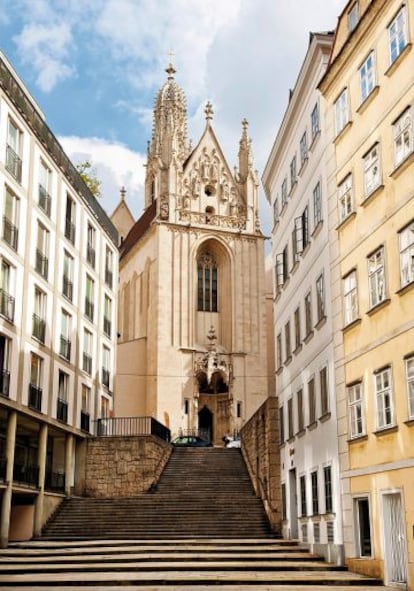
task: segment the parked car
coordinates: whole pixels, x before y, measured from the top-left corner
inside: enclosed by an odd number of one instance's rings
[[[173,439],[171,442],[174,446],[181,447],[211,447],[212,443],[198,436],[192,435],[188,435],[184,436],[179,436]]]

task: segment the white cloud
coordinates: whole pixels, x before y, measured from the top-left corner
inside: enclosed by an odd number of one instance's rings
[[[102,183],[101,187],[102,195],[100,203],[110,216],[120,199],[120,189],[124,186],[127,192],[126,200],[134,216],[138,217],[142,212],[143,206],[143,188],[145,176],[144,164],[147,156],[135,152],[122,144],[95,137],[85,137],[68,136],[58,138],[68,156],[75,164],[82,161],[89,160],[96,172],[97,177]]]

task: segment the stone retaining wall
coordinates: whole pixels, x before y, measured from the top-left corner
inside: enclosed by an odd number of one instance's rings
[[[99,498],[124,497],[130,497],[149,490],[154,483],[158,480],[170,456],[172,450],[171,445],[154,436],[146,436],[110,437],[92,438],[87,441],[87,446],[85,464],[85,482],[84,495]]]
[[[241,431],[242,450],[256,494],[262,498],[269,519],[273,530],[277,533],[281,533],[281,498],[280,475],[280,460],[278,426],[278,406],[276,397],[269,397],[244,426]]]

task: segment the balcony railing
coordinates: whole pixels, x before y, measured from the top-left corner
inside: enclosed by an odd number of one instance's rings
[[[10,373],[8,370],[4,369],[0,372],[0,395],[5,397],[9,397],[10,381]]]
[[[104,317],[103,326],[104,333],[109,337],[111,336],[111,320],[106,317]]]
[[[105,278],[104,278],[106,285],[112,289],[113,285],[113,272],[109,269],[106,268],[105,271]]]
[[[57,403],[57,419],[60,421],[67,423],[68,415],[68,404],[65,400],[58,398]]]
[[[6,168],[11,175],[20,183],[22,179],[22,160],[12,147],[7,143],[6,150]]]
[[[92,373],[92,358],[89,354],[85,353],[83,353],[83,371],[87,372],[90,376]]]
[[[32,336],[37,339],[41,342],[43,343],[45,342],[45,338],[46,322],[36,314],[33,314],[33,321]]]
[[[62,335],[60,337],[60,347],[59,351],[60,355],[66,359],[66,360],[70,360],[71,350],[71,341]]]
[[[152,417],[118,417],[116,418],[103,418],[95,420],[96,426],[96,436],[101,437],[107,436],[118,437],[146,435],[154,435],[166,441],[170,441],[171,437],[170,430]]]
[[[108,369],[102,368],[102,384],[108,388],[110,387],[110,373]]]
[[[18,247],[18,229],[7,216],[3,216],[3,240],[16,251]]]
[[[14,323],[15,298],[2,289],[0,289],[0,315],[6,318],[10,322]]]
[[[29,393],[28,406],[33,409],[39,411],[41,411],[42,401],[42,388],[39,387],[32,384],[29,384]]]
[[[36,261],[35,268],[38,273],[44,278],[47,279],[48,275],[48,257],[46,257],[38,248],[36,251]]]
[[[13,469],[13,481],[35,487],[38,487],[39,467],[34,465],[20,464],[15,463]]]
[[[62,292],[63,294],[68,300],[72,301],[73,297],[73,282],[65,275],[63,275]]]
[[[70,219],[66,219],[65,222],[65,237],[73,244],[75,243],[76,229],[75,225]]]
[[[94,313],[94,303],[90,300],[87,298],[85,298],[85,315],[92,321],[93,321]]]
[[[82,410],[81,412],[80,421],[80,426],[81,430],[88,432],[90,431],[90,416],[87,412]]]
[[[95,267],[95,263],[96,255],[95,250],[92,246],[88,244],[87,247],[87,262],[93,267]]]
[[[59,492],[63,492],[65,488],[65,477],[64,473],[58,472],[47,471],[45,475],[45,489],[52,491]]]
[[[48,217],[50,217],[51,211],[51,197],[45,188],[40,184],[39,185],[39,199],[38,203],[40,208]]]

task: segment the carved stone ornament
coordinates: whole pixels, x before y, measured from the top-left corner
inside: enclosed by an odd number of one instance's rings
[[[232,377],[232,364],[227,361],[224,356],[218,351],[216,342],[217,338],[214,327],[212,325],[206,338],[209,340],[206,353],[201,353],[196,357],[194,370],[196,375],[199,372],[204,372],[207,377],[208,384],[211,385],[212,376],[219,371],[225,384],[229,387]],[[209,257],[208,253],[205,254]]]
[[[160,219],[164,220],[168,220],[169,216],[169,206],[168,199],[165,195],[161,197],[160,206]]]

